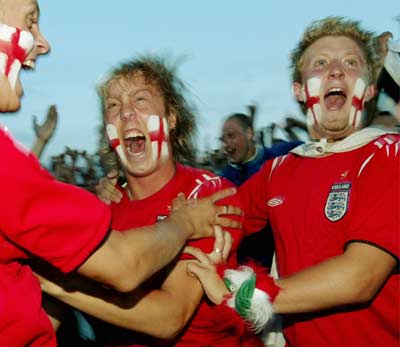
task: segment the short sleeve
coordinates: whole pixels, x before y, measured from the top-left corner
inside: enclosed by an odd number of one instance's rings
[[[369,243],[388,252],[398,259],[400,251],[400,207],[399,203],[400,195],[400,146],[399,141],[386,145],[372,154],[366,160],[362,165],[358,174],[358,180],[355,195],[354,209],[352,212],[352,219],[346,235],[346,243],[357,241]]]
[[[259,231],[266,226],[268,217],[266,202],[267,200],[268,184],[272,167],[273,160],[269,160],[262,166],[260,170],[243,184],[239,188],[240,197],[243,205],[245,216],[244,230],[246,235],[248,235]]]
[[[49,262],[64,272],[73,270],[81,265],[104,239],[110,226],[110,212],[108,207],[102,203],[92,194],[77,187],[56,181],[47,171],[42,168],[34,156],[20,149],[16,143],[2,131],[0,131],[0,147],[2,154],[0,169],[0,194],[2,198],[0,204],[1,213],[0,230],[5,238],[29,254],[35,255]]]

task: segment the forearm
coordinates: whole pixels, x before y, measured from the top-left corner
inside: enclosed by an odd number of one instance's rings
[[[173,292],[166,290],[147,290],[139,288],[132,292],[124,294],[100,287],[95,283],[86,280],[68,284],[68,291],[51,282],[42,279],[42,288],[50,295],[65,303],[102,320],[121,327],[164,339],[171,339],[179,333],[189,320],[195,311],[203,295],[201,287],[196,278],[191,278],[180,290]],[[72,287],[85,289],[81,291],[71,290]],[[187,304],[182,305],[179,299]]]
[[[120,291],[126,292],[134,289],[151,276],[171,261],[178,253],[184,245],[189,234],[185,229],[179,228],[174,224],[165,221],[152,226],[144,227],[122,232],[112,231],[108,239],[78,270],[79,273],[98,281],[106,284]]]
[[[46,144],[46,142],[40,138],[38,137],[37,137],[35,142],[31,150],[34,155],[39,159]]]
[[[330,259],[288,277],[279,279],[275,282],[282,289],[274,301],[274,312],[282,314],[313,312],[348,305],[364,303],[372,299],[391,272],[395,264],[395,259],[388,254],[370,245],[358,244],[349,246],[350,249],[341,255]]]

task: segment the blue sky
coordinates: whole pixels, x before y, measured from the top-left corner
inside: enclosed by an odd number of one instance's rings
[[[198,127],[198,145],[200,149],[217,147],[220,127],[225,116],[233,112],[243,112],[247,103],[256,102],[259,107],[256,127],[279,121],[287,114],[299,114],[298,109],[292,98],[288,68],[288,54],[298,40],[303,29],[312,20],[332,15],[341,15],[360,20],[366,28],[377,32],[392,31],[397,38],[400,34],[400,25],[394,18],[400,15],[399,0],[377,1],[373,7],[370,1],[352,0],[321,1],[215,0],[192,1],[188,0],[150,1],[120,0],[73,0],[67,1],[39,0],[41,11],[40,27],[52,46],[52,53],[38,60],[35,72],[23,72],[22,78],[25,91],[21,111],[14,115],[2,117],[1,122],[9,127],[16,138],[30,148],[33,142],[32,115],[36,114],[41,122],[49,104],[56,104],[59,111],[59,123],[54,136],[45,151],[43,160],[46,165],[50,156],[63,152],[65,146],[94,152],[98,135],[96,128],[100,121],[98,101],[95,92],[95,85],[111,66],[138,54],[153,52],[186,58],[179,68],[180,75],[189,87],[199,108]]]

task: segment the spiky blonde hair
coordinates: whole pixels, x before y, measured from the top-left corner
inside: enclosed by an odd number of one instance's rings
[[[292,82],[297,82],[302,83],[302,66],[304,54],[307,48],[311,46],[314,42],[323,37],[328,36],[345,36],[351,38],[357,43],[364,54],[369,73],[369,79],[373,82],[375,81],[377,60],[373,39],[374,35],[373,32],[362,29],[359,22],[342,17],[337,16],[333,16],[319,20],[313,21],[305,30],[301,39],[295,48],[291,53]]]

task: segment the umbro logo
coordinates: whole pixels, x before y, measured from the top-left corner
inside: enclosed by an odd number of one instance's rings
[[[283,203],[284,199],[283,197],[275,197],[271,199],[267,202],[267,204],[268,206],[273,207],[280,205]]]

